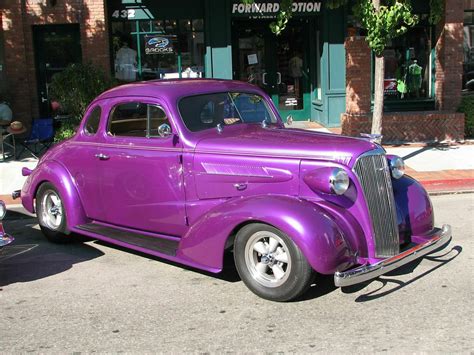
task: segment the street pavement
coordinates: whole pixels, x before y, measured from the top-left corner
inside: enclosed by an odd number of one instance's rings
[[[473,301],[474,219],[474,193],[433,196],[437,226],[447,222],[452,225],[454,238],[451,244],[445,249],[372,282],[344,289],[335,288],[331,276],[319,277],[305,297],[293,303],[276,303],[261,299],[251,293],[239,279],[229,259],[223,275],[211,275],[97,241],[84,240],[63,246],[47,243],[39,230],[35,218],[24,214],[23,210],[9,211],[6,228],[16,236],[15,244],[0,252],[0,353],[119,353],[123,352],[210,353],[236,352],[359,353],[387,352],[392,353],[472,353],[474,346]]]

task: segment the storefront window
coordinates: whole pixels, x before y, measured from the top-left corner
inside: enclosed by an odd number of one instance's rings
[[[113,57],[114,61],[114,73],[116,78],[121,81],[128,82],[139,80],[188,78],[198,78],[204,76],[204,58],[205,50],[203,26],[203,19],[188,19],[172,20],[133,21],[115,21],[111,23]]]
[[[463,47],[464,51],[463,68],[463,90],[470,91],[474,91],[474,11],[466,11],[464,15],[464,42]]]
[[[386,103],[392,101],[397,102],[432,99],[433,95],[432,74],[432,27],[427,25],[425,26],[418,26],[411,29],[404,35],[394,39],[386,48],[384,52],[385,62],[384,89]]]

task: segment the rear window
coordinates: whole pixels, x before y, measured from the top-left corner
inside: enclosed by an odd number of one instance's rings
[[[85,133],[89,135],[94,135],[98,130],[101,114],[101,108],[100,106],[96,106],[90,114],[86,121],[84,128]]]
[[[268,123],[277,123],[276,117],[270,109],[262,96],[254,94],[230,92],[217,93],[192,96],[181,99],[178,105],[181,116],[186,126],[190,131],[195,132],[207,129],[214,128],[219,124],[226,125],[231,125],[247,123],[260,123],[264,121]]]

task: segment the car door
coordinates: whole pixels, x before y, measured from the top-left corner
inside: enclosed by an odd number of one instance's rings
[[[105,211],[104,222],[114,225],[180,237],[186,229],[185,216],[185,197],[182,170],[182,146],[174,133],[176,131],[164,105],[155,99],[139,99],[133,98],[112,99],[104,142],[98,149],[97,154],[101,178],[100,187],[101,202]]]
[[[100,174],[98,174],[98,161],[96,157],[98,144],[100,145],[102,138],[99,129],[100,121],[106,119],[104,111],[100,102],[90,107],[85,114],[85,122],[78,134],[70,143],[62,146],[61,161],[70,173],[80,197],[82,205],[86,214],[90,219],[99,220],[104,219],[104,213],[99,194]]]

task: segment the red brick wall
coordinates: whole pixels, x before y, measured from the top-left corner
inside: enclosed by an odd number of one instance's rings
[[[5,57],[5,72],[11,97],[12,109],[16,119],[28,124],[32,118],[38,116],[37,89],[32,27],[34,25],[57,24],[79,24],[80,26],[83,62],[90,61],[110,72],[109,55],[109,47],[106,26],[105,2],[101,0],[57,0],[56,6],[49,6],[48,0],[3,0],[2,13],[2,26],[4,35]]]
[[[461,100],[462,80],[463,48],[463,24],[465,0],[445,0],[445,18],[438,27],[439,36],[436,45],[436,86],[435,90],[437,105],[440,110],[448,110],[453,111],[457,110]]]
[[[370,112],[371,108],[371,52],[364,37],[349,37],[345,39],[346,61],[346,112],[352,114],[360,114]]]
[[[392,113],[385,113],[383,119],[383,142],[387,143],[408,142],[437,141],[459,141],[464,139],[464,114],[448,112],[432,111],[430,112],[414,112]],[[360,133],[370,133],[371,130],[372,118],[371,114],[363,115],[356,115],[342,114],[342,134],[352,136],[360,136]]]

